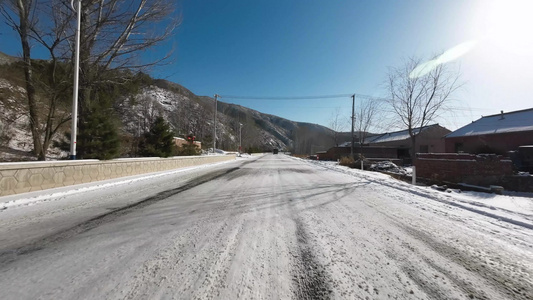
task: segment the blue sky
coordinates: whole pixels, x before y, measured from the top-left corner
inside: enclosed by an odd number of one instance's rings
[[[179,83],[198,95],[232,95],[262,97],[283,96],[308,96],[357,93],[375,96],[387,96],[383,86],[388,67],[400,66],[404,58],[415,55],[425,57],[440,53],[461,43],[473,40],[478,41],[477,46],[455,62],[461,69],[464,86],[455,96],[455,113],[446,113],[438,122],[453,130],[485,115],[532,107],[533,51],[529,29],[532,21],[522,21],[520,13],[532,7],[527,1],[504,1],[494,5],[489,1],[462,1],[458,0],[426,1],[419,0],[391,1],[236,0],[230,1],[198,0],[182,0],[178,4],[183,21],[167,45],[146,54],[155,57],[174,47],[173,62],[154,70],[152,75]],[[347,116],[351,110],[351,98],[335,99],[286,101],[233,99],[222,100],[293,120],[327,125],[334,109],[340,106]],[[0,51],[12,54],[20,53],[20,49],[12,48],[2,41]],[[3,34],[1,39],[7,39],[7,34]],[[0,30],[5,33],[5,25]]]

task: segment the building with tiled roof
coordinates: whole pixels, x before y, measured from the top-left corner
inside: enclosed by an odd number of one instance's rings
[[[503,111],[499,114],[485,116],[469,124],[464,126],[445,136],[445,151],[451,153],[456,152],[475,153],[491,153],[504,154],[509,151],[518,150],[518,147],[526,145],[533,145],[533,108],[505,113]]]
[[[444,141],[443,137],[451,131],[444,127],[443,127],[438,124],[435,124],[413,129],[416,135],[415,142],[415,152],[420,153],[435,153],[444,152]],[[368,138],[366,142],[371,146],[382,146],[395,147],[399,149],[399,156],[409,156],[409,152],[411,148],[411,139],[408,130],[397,131],[385,133]]]

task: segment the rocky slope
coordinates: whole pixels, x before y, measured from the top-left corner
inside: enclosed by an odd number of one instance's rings
[[[217,108],[217,147],[227,150],[237,150],[239,140],[239,124],[242,124],[242,139],[243,147],[253,146],[265,150],[275,148],[287,150],[299,153],[310,153],[332,147],[333,131],[320,125],[291,121],[277,116],[266,114],[238,105],[218,101]],[[156,80],[153,85],[144,88],[142,93],[136,96],[137,102],[135,106],[131,106],[131,101],[124,101],[121,106],[124,111],[140,115],[151,115],[144,113],[154,109],[161,112],[176,130],[179,135],[194,134],[201,140],[211,140],[213,133],[214,99],[210,97],[198,96],[179,84],[163,80]],[[135,116],[125,114],[123,121],[127,128],[134,128]]]

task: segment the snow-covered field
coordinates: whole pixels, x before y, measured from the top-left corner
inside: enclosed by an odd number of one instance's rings
[[[301,160],[280,154],[240,158],[233,162],[75,187],[71,190],[50,190],[45,192],[0,198],[0,203],[8,203],[0,213],[0,288],[2,299],[345,299],[533,299],[533,223],[531,198],[514,195],[496,196],[476,193],[442,192],[428,187],[412,186],[378,173],[357,171],[322,162]]]

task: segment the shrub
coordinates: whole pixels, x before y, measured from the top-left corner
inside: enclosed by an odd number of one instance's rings
[[[340,161],[339,162],[340,165],[349,167],[353,167],[355,162],[353,158],[349,157],[341,157]]]
[[[199,155],[201,154],[201,150],[196,145],[192,144],[184,144],[178,148],[177,153],[180,156],[190,156]]]
[[[145,133],[144,138],[141,142],[139,147],[140,149],[140,154],[146,157],[167,157],[173,154],[174,149],[173,134],[170,129],[169,124],[162,118],[164,117],[159,116],[152,125],[149,132]]]

